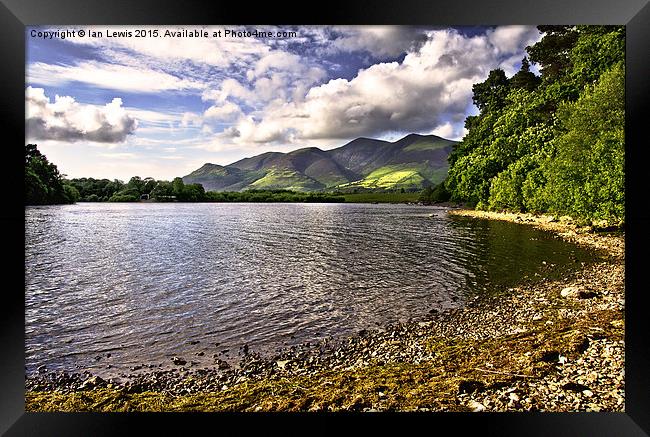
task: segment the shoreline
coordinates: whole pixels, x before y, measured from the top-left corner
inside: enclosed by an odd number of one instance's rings
[[[26,380],[26,411],[456,411],[624,411],[624,233],[605,234],[575,225],[569,219],[525,214],[505,214],[450,208],[448,214],[528,224],[554,233],[566,240],[608,254],[605,258],[554,280],[544,278],[534,283],[523,283],[502,293],[474,299],[463,308],[432,315],[430,319],[390,325],[380,330],[368,330],[342,339],[327,339],[317,344],[294,347],[271,359],[245,351],[239,368],[229,368],[217,361],[213,370],[176,370],[144,373],[123,384],[86,374],[43,374]]]

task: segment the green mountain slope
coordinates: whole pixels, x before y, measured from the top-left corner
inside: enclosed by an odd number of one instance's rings
[[[201,183],[207,191],[239,191],[251,188],[258,189],[289,189],[297,191],[318,191],[335,189],[345,191],[400,189],[417,189],[437,184],[446,177],[448,166],[447,157],[456,142],[432,135],[411,134],[395,142],[364,138],[358,138],[338,148],[324,151],[315,147],[299,149],[288,153],[268,152],[224,166],[206,164],[183,178],[185,183]]]
[[[237,168],[206,163],[201,167],[188,175],[183,177],[185,183],[201,183],[206,191],[239,191],[246,188],[247,186],[265,175],[265,171],[243,171]]]

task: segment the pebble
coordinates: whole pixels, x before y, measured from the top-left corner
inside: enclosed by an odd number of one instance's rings
[[[480,412],[485,411],[485,406],[477,401],[471,400],[467,403],[467,406],[474,412]]]
[[[562,289],[560,293],[562,297],[577,297],[579,294],[579,290],[575,287],[566,287]]]
[[[187,362],[187,361],[179,357],[174,356],[171,360],[176,365],[181,365],[181,366],[186,364]]]

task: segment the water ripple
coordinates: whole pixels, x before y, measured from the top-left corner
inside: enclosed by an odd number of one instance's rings
[[[580,250],[539,231],[516,225],[447,217],[441,208],[398,205],[301,204],[79,204],[73,205],[25,208],[26,347],[28,372],[45,363],[50,369],[88,369],[102,374],[110,362],[114,370],[140,364],[169,363],[170,356],[183,355],[203,365],[211,364],[212,354],[228,349],[231,358],[243,344],[263,350],[334,335],[344,334],[400,320],[422,317],[432,310],[461,306],[468,295],[490,287],[504,285],[539,269],[542,261],[561,263],[588,256]],[[110,351],[112,357],[96,358]]]

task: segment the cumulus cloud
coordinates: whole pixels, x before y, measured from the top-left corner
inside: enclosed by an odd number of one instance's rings
[[[250,80],[261,76],[266,72],[270,70],[291,71],[301,70],[301,60],[298,55],[279,50],[274,50],[261,57],[255,64],[254,68],[247,72],[247,78]]]
[[[209,101],[224,102],[228,97],[232,97],[246,101],[253,101],[255,97],[254,93],[243,85],[240,82],[233,78],[229,78],[222,81],[218,89],[207,89],[202,94],[202,99],[205,101]]]
[[[207,119],[211,119],[219,121],[233,121],[244,115],[239,106],[231,102],[226,102],[220,105],[214,105],[209,108],[205,111],[204,116]]]
[[[128,135],[133,133],[137,126],[137,120],[127,113],[122,106],[121,98],[115,98],[109,103],[103,106],[80,104],[73,97],[56,95],[53,103],[42,88],[32,88],[31,86],[26,89],[26,133],[28,138],[36,140],[55,140],[65,142],[86,141],[102,143],[116,143],[125,141]]]
[[[217,102],[219,107],[228,99],[242,102],[253,108],[261,108],[272,100],[293,101],[302,100],[310,87],[321,82],[327,77],[326,71],[321,67],[305,60],[294,54],[279,51],[275,50],[259,58],[246,73],[247,80],[238,80],[234,78],[228,78],[222,81],[217,87],[206,90],[202,93],[202,100]]]
[[[448,139],[455,140],[459,140],[468,132],[464,127],[464,122],[458,122],[454,123],[450,122],[447,122],[438,126],[429,133]]]
[[[540,37],[535,28],[526,26],[506,26],[470,38],[450,29],[429,32],[425,43],[410,51],[401,62],[378,63],[360,71],[351,80],[340,78],[309,87],[301,98],[290,98],[276,91],[268,93],[281,98],[267,99],[265,106],[252,117],[241,117],[231,130],[239,135],[231,137],[240,144],[274,142],[303,142],[307,140],[340,138],[346,139],[358,136],[379,136],[391,132],[429,132],[433,130],[448,137],[462,136],[462,120],[471,108],[472,85],[485,79],[491,69],[500,67],[513,75],[515,64],[522,59],[524,46]],[[231,82],[213,95],[223,101],[232,96],[251,99],[266,95],[257,82],[252,89],[240,84]]]

